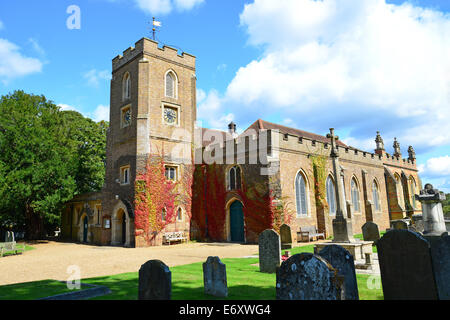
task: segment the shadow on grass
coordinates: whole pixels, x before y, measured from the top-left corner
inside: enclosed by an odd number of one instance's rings
[[[68,290],[66,283],[53,280],[43,280],[41,281],[31,282],[0,286],[0,300],[33,300],[59,294],[73,292],[73,290]]]

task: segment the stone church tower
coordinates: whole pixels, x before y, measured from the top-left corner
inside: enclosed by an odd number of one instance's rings
[[[120,56],[113,59],[112,64],[111,98],[110,105],[110,129],[107,140],[107,161],[104,198],[103,202],[104,214],[111,213],[111,245],[135,246],[133,217],[134,189],[136,176],[144,171],[149,154],[165,155],[166,170],[174,180],[182,174],[183,164],[192,163],[190,151],[196,117],[196,90],[195,57],[186,53],[178,54],[177,50],[170,47],[159,48],[157,42],[144,38],[135,44],[135,48],[129,48]]]

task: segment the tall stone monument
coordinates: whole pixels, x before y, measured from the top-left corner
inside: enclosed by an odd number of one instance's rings
[[[420,201],[422,205],[422,213],[424,228],[423,234],[425,238],[440,237],[442,234],[447,232],[444,216],[443,212],[442,203],[446,198],[444,193],[438,190],[433,188],[432,184],[426,184],[424,189],[420,191],[420,195],[415,195],[416,200]]]
[[[343,186],[340,182],[342,181],[340,173],[339,156],[336,144],[336,140],[340,138],[334,134],[334,128],[330,128],[330,134],[327,135],[327,138],[331,139],[331,151],[330,155],[332,159],[334,179],[335,183],[336,203],[337,206],[336,211],[336,218],[332,221],[333,227],[333,242],[340,243],[350,243],[355,241],[353,237],[352,225],[351,220],[347,220],[344,216],[343,212],[343,208],[345,208]]]

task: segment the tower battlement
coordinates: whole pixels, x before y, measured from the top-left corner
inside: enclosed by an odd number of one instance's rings
[[[135,58],[140,55],[145,55],[149,56],[181,65],[195,71],[195,63],[196,57],[190,54],[184,52],[179,55],[178,50],[169,46],[158,47],[158,42],[152,40],[145,37],[135,43],[135,47],[130,47],[124,51],[123,50],[123,55],[119,55],[115,57],[112,61],[112,68],[113,72],[117,70],[127,63]]]

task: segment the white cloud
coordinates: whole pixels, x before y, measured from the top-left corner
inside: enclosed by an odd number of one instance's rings
[[[93,69],[83,74],[84,79],[86,79],[89,86],[98,87],[101,81],[107,80],[107,81],[111,80],[111,75],[109,71],[107,70],[101,71],[95,70],[97,69]]]
[[[204,0],[135,0],[139,8],[146,12],[150,14],[158,15],[158,14],[162,15],[169,14],[174,9],[181,11],[187,11],[192,9],[196,6],[204,2]]]
[[[433,158],[428,159],[426,163],[418,166],[419,172],[422,175],[427,177],[438,178],[450,177],[450,156],[445,156]]]
[[[97,122],[102,121],[109,121],[110,108],[109,106],[99,105],[95,110],[93,113],[93,120]]]
[[[6,82],[11,79],[28,75],[34,73],[43,71],[42,70],[43,63],[40,60],[35,58],[27,57],[20,53],[20,48],[13,43],[5,39],[0,39],[0,80]]]
[[[70,105],[64,104],[59,104],[56,106],[60,107],[60,110],[63,111],[73,111],[80,112],[77,108]]]
[[[35,51],[41,56],[45,56],[45,51],[41,46],[37,40],[33,38],[29,38],[28,41],[32,46]]]
[[[222,106],[215,109],[222,114],[235,113],[238,122],[246,123],[275,114],[291,120],[303,128],[309,128],[319,133],[333,126],[339,132],[345,130],[352,139],[362,141],[365,146],[372,146],[377,129],[381,131],[384,138],[396,136],[403,146],[413,145],[418,152],[430,147],[450,144],[450,43],[450,15],[429,9],[425,9],[406,3],[402,5],[386,4],[385,0],[325,0],[321,1],[305,0],[257,0],[245,6],[240,18],[241,24],[247,30],[249,44],[262,47],[263,55],[237,71],[221,100]]]

